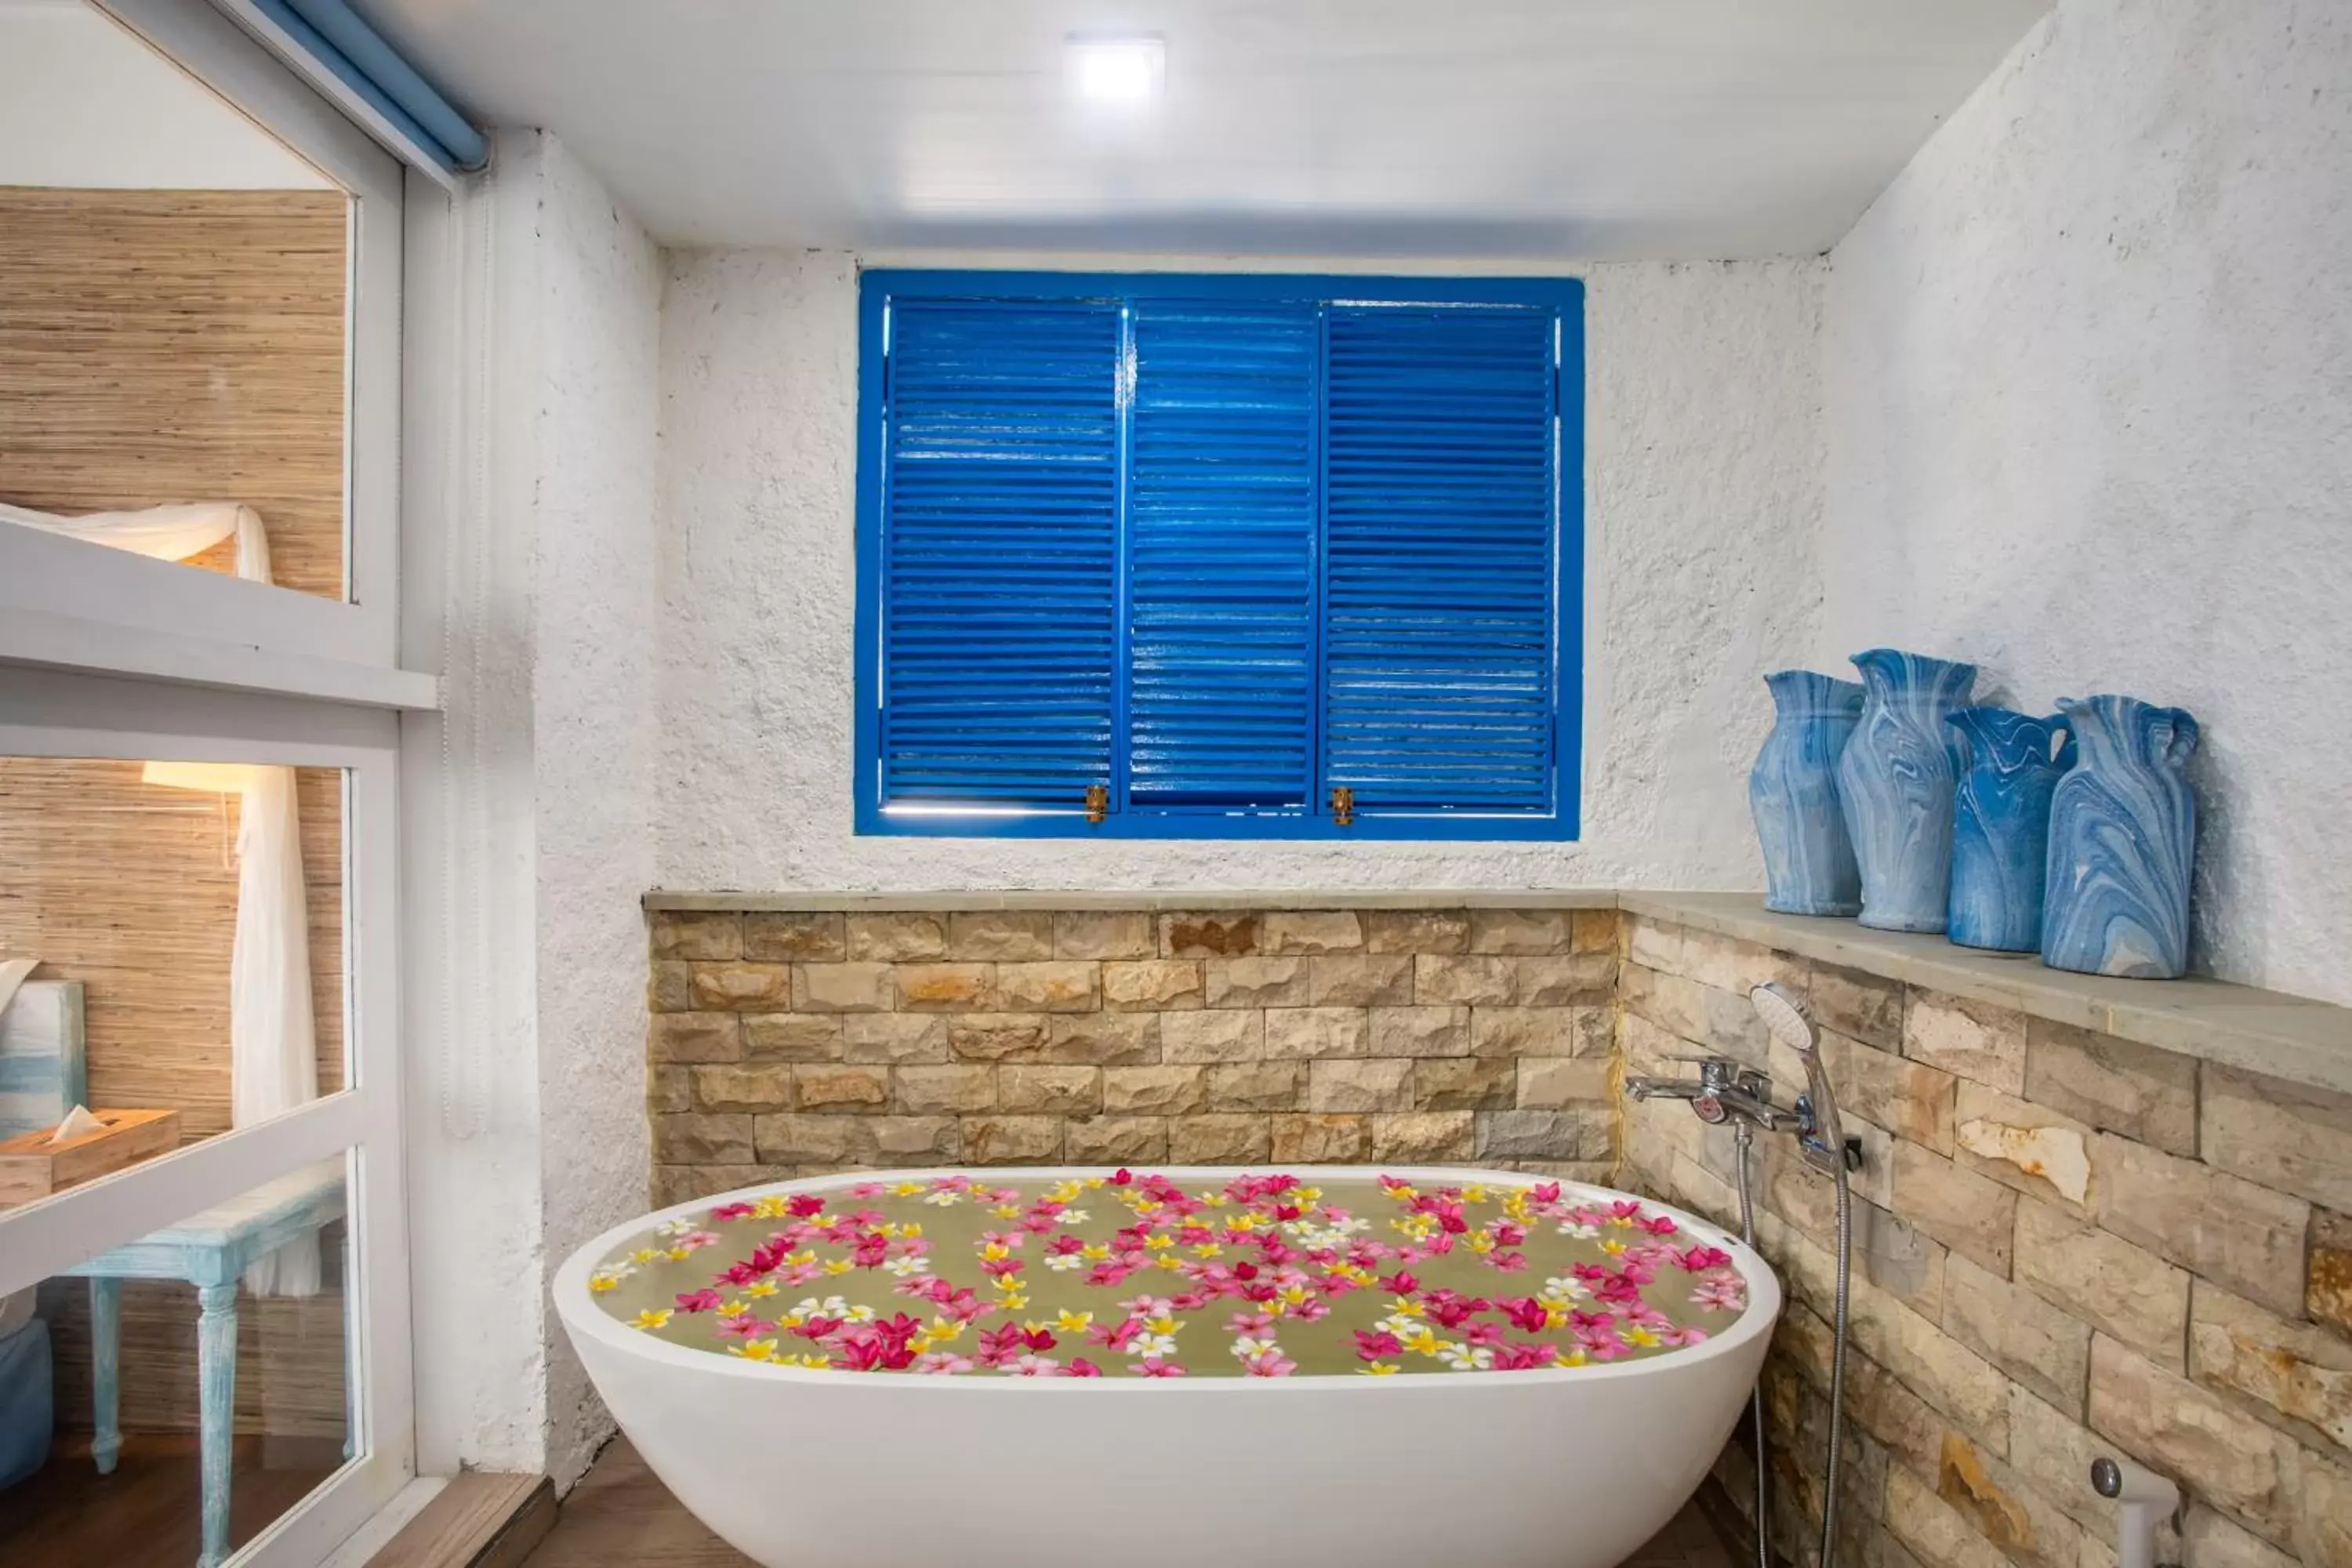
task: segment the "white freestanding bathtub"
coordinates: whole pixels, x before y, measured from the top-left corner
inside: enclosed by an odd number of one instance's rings
[[[578,1250],[553,1286],[559,1314],[597,1389],[646,1461],[689,1510],[732,1546],[770,1568],[1067,1568],[1113,1563],[1136,1568],[1318,1568],[1329,1563],[1381,1568],[1612,1568],[1665,1523],[1695,1490],[1736,1424],[1758,1374],[1781,1300],[1778,1280],[1756,1253],[1700,1218],[1644,1200],[1644,1208],[1727,1252],[1748,1287],[1745,1310],[1704,1342],[1646,1360],[1465,1376],[1081,1378],[875,1376],[730,1359],[637,1333],[593,1299],[589,1282],[603,1258],[653,1224],[699,1215],[725,1199],[712,1197],[629,1222]],[[745,1190],[726,1198],[826,1192],[864,1182],[934,1179],[950,1173],[855,1173]],[[1526,1184],[1538,1177],[1456,1168],[1390,1170],[1406,1182]],[[1052,1180],[1104,1173],[1061,1168],[960,1173],[992,1181]],[[1223,1180],[1234,1171],[1170,1167],[1175,1181]],[[1316,1166],[1311,1177],[1371,1177],[1370,1169]],[[1570,1194],[1602,1205],[1626,1194],[1570,1185]]]

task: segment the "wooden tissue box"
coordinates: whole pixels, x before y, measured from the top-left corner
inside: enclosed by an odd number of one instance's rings
[[[54,1127],[28,1132],[0,1142],[0,1209],[23,1205],[170,1152],[181,1144],[179,1112],[170,1110],[98,1110],[91,1111],[104,1126],[62,1142],[51,1143]]]

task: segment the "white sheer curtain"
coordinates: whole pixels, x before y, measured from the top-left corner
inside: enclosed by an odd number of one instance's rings
[[[238,900],[229,981],[233,1126],[246,1126],[316,1099],[319,1090],[308,947],[307,906],[294,770],[281,765],[156,763],[145,764],[144,783],[239,795]],[[267,536],[257,511],[241,504],[210,503],[64,517],[0,503],[0,520],[165,560],[183,560],[234,536],[237,575],[267,584],[271,576]],[[315,1234],[297,1239],[247,1270],[245,1284],[257,1294],[311,1297],[320,1289],[320,1252]]]

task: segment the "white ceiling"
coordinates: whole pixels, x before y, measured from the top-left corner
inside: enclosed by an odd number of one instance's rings
[[[361,0],[361,7],[467,108],[493,123],[541,125],[559,134],[660,238],[670,242],[1324,255],[1727,257],[1820,252],[1836,240],[1932,131],[2047,8],[2048,0]],[[1066,88],[1062,42],[1070,33],[1163,36],[1167,95],[1147,110],[1109,112],[1075,103]]]

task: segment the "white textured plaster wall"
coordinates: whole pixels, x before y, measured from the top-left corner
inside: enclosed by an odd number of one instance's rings
[[[859,837],[851,826],[856,258],[845,253],[718,249],[672,255],[662,301],[659,582],[663,619],[658,885],[672,888],[802,889],[1758,886],[1761,879],[1745,806],[1745,770],[1770,720],[1760,672],[1801,658],[1819,637],[1814,579],[1822,461],[1818,360],[1820,263],[1612,264],[1566,269],[1588,279],[1587,655],[1582,841],[1573,845],[1381,844],[1365,846]],[[973,258],[892,255],[889,265],[977,265]],[[1238,263],[1162,258],[1136,267],[1234,267]],[[1084,258],[1021,258],[1021,265],[1101,266]]]
[[[649,1135],[644,1110],[644,925],[635,900],[656,874],[653,835],[656,737],[655,458],[660,254],[639,226],[560,142],[543,138],[537,209],[541,318],[536,490],[538,627],[534,685],[538,973],[544,1266],[549,1276],[578,1245],[643,1209]],[[547,1473],[567,1489],[614,1427],[548,1306]]]
[[[2201,721],[2198,963],[2229,978],[2352,1003],[2352,866],[2340,830],[2352,816],[2352,637],[2345,628],[2352,591],[2352,9],[2338,0],[2064,0],[1927,144],[1832,255],[1824,327],[1829,468],[1823,661],[1885,642],[1979,661],[1988,688],[2041,711],[2058,695],[2115,689],[2190,709]]]
[[[644,1209],[647,1131],[643,1114],[643,924],[635,900],[652,877],[655,738],[654,457],[660,253],[560,142],[530,132],[500,132],[495,173],[460,199],[461,235],[436,189],[411,181],[404,660],[446,672],[446,722],[420,715],[404,734],[409,958],[406,1129],[420,1471],[542,1470],[568,1487],[612,1429],[549,1310],[548,1278],[579,1241]],[[488,475],[485,505],[473,505],[467,481],[478,461]],[[477,355],[488,377],[475,404]]]

